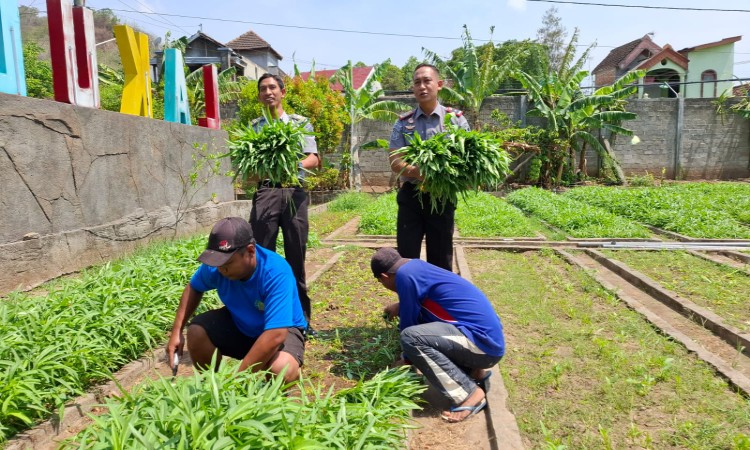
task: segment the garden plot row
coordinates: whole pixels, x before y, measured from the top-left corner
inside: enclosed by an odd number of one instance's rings
[[[92,286],[98,286],[106,291],[107,286],[114,286],[113,290],[121,289],[127,293],[133,293],[130,291],[137,291],[142,290],[128,285],[126,280],[137,279],[145,279],[153,273],[156,277],[156,281],[150,281],[151,284],[142,289],[148,292],[159,292],[159,288],[164,289],[170,287],[175,287],[180,291],[186,279],[192,271],[195,265],[194,256],[198,254],[203,245],[203,238],[200,238],[191,244],[194,248],[188,251],[177,251],[178,254],[183,256],[178,257],[173,254],[168,254],[167,260],[176,262],[175,266],[165,267],[163,271],[156,270],[148,264],[154,264],[154,260],[153,256],[144,257],[146,262],[142,261],[134,265],[136,269],[128,267],[114,277],[118,281],[110,285],[103,281],[102,277],[98,275],[93,278],[99,279],[98,283],[92,283],[90,280],[83,283],[87,290]],[[317,226],[323,227],[327,226],[332,230],[341,223],[346,221],[350,217],[356,214],[351,212],[357,208],[343,207],[341,212],[336,212],[336,205],[331,205],[332,213],[324,215],[324,214],[314,216],[311,220]],[[341,383],[345,384],[344,380],[347,380],[350,376],[358,374],[364,375],[374,368],[381,366],[382,362],[379,360],[369,363],[360,359],[354,363],[349,361],[342,363],[347,369],[344,377],[341,377]],[[141,311],[148,316],[158,316],[164,318],[170,323],[174,309],[176,300],[179,296],[179,292],[166,292],[162,295],[168,300],[174,302],[170,305],[165,307],[168,312],[158,311],[159,312]],[[315,304],[316,311],[320,308],[332,308],[327,305],[334,304],[327,299],[336,297],[336,294],[330,294],[325,291],[321,291],[320,297],[327,300],[320,300]],[[383,349],[385,351],[389,351],[387,345],[382,345],[384,341],[380,341],[377,339],[384,340],[390,339],[389,342],[394,343],[395,339],[386,335],[372,336],[375,343],[371,348]],[[31,410],[36,413],[36,416],[31,416],[25,413],[24,416],[31,417],[45,416],[49,413],[46,412],[48,407],[36,408],[32,406]],[[364,349],[359,349],[355,354],[357,355],[366,354],[379,355],[378,358],[391,355],[383,355],[382,352],[368,352],[369,348]],[[70,363],[66,360],[65,367],[88,366],[94,364],[83,358],[80,364]],[[365,275],[358,287],[365,286],[369,283],[374,283],[373,277]],[[372,320],[378,321],[381,307],[377,306],[373,306],[371,313],[374,314]],[[6,386],[16,387],[20,386],[24,387],[24,383],[15,382],[6,384]],[[167,277],[168,274],[175,274],[179,278],[180,276],[185,277],[176,281]],[[27,350],[32,353],[44,353],[44,350],[40,351],[38,347]],[[163,338],[163,327],[162,331],[156,331],[157,338],[151,338],[158,340]],[[63,377],[60,378],[62,386],[66,386],[71,383]],[[38,391],[44,393],[45,396],[48,389],[42,388],[36,388],[31,392]],[[43,404],[46,401],[49,406],[58,401],[53,399],[51,400],[41,400]],[[106,351],[100,354],[98,350],[91,350],[88,352],[97,354],[108,355]],[[14,315],[5,310],[3,317],[14,317]],[[333,345],[342,345],[339,339],[333,339]],[[382,328],[364,326],[363,329],[369,328],[383,331]],[[112,315],[117,315],[114,309],[106,311]],[[56,298],[54,289],[50,294],[52,299]],[[68,397],[75,394],[65,393],[61,398]],[[328,373],[336,367],[331,366],[328,370],[322,373]],[[106,378],[106,371],[105,374],[98,373],[100,378]],[[362,338],[361,341],[366,343],[371,342],[366,338]],[[372,285],[377,290],[383,291],[378,285]],[[9,414],[11,418],[19,418],[18,415]],[[360,267],[361,270],[366,274],[368,269]],[[125,360],[132,359],[132,356],[127,356],[122,359]],[[366,267],[366,262],[367,256],[364,256],[365,261],[361,263]],[[52,321],[46,319],[47,328]],[[82,387],[78,385],[76,392],[80,392]],[[63,304],[64,306],[70,304],[70,297],[68,297],[67,304]],[[348,307],[352,300],[348,300],[345,306]],[[4,402],[7,404],[6,398],[11,398],[3,395]],[[326,355],[323,359],[330,359],[331,355]],[[141,354],[136,349],[132,354]],[[317,378],[320,376],[313,373],[313,378]],[[149,344],[143,344],[146,348],[154,343]],[[373,364],[368,369],[366,364]],[[100,303],[107,304],[107,302],[94,301]],[[12,413],[16,411],[5,408]],[[137,269],[145,269],[140,273]],[[87,350],[81,350],[81,353],[85,353]],[[132,327],[125,327],[132,331]],[[12,304],[14,301],[9,301],[8,304]],[[116,362],[114,365],[120,364],[120,362]],[[11,337],[16,334],[10,333]],[[340,354],[345,355],[345,351]],[[15,374],[19,370],[14,370]],[[121,303],[119,302],[109,302],[112,303]],[[131,342],[126,339],[125,342]],[[48,380],[53,377],[47,377]],[[4,320],[3,325],[7,322]],[[182,275],[179,271],[183,271]],[[345,280],[348,276],[344,276]],[[136,299],[136,303],[140,302]],[[360,368],[365,366],[365,369]],[[53,405],[52,409],[56,408]],[[182,261],[180,258],[184,258]],[[60,298],[66,298],[64,296]],[[361,315],[361,309],[359,310]],[[395,204],[395,199],[393,203]],[[8,300],[13,300],[12,298]],[[334,307],[333,309],[338,309]],[[74,328],[78,326],[77,324]],[[101,360],[101,358],[96,360]],[[23,315],[18,316],[22,317]]]
[[[156,245],[129,258],[85,271],[79,278],[62,280],[44,287],[48,292],[46,296],[14,293],[0,303],[0,442],[56,411],[68,400],[82,394],[91,385],[109,379],[111,373],[160,343],[171,325],[182,288],[196,266],[195,256],[205,244],[202,237],[166,245]],[[208,298],[206,306],[216,301]]]
[[[374,446],[393,447],[404,440],[409,412],[416,407],[412,401],[423,388],[414,378],[399,371],[378,373],[391,361],[398,350],[395,328],[382,323],[381,314],[384,298],[366,315],[362,314],[363,302],[351,303],[345,295],[337,292],[325,280],[316,297],[327,300],[316,302],[315,308],[321,315],[321,339],[310,345],[308,361],[315,361],[322,352],[318,368],[311,362],[305,372],[307,381],[299,387],[299,395],[283,395],[277,383],[267,388],[257,377],[243,375],[240,379],[232,379],[233,366],[215,375],[199,374],[171,383],[164,380],[147,383],[121,398],[107,399],[106,413],[98,417],[95,424],[67,442],[65,446],[86,448],[111,443],[129,448],[141,448],[159,443],[178,448],[266,448],[281,445],[292,448],[307,445],[323,448],[352,448]],[[156,273],[162,282],[180,290],[195,267],[195,256],[199,254],[205,238],[199,237],[189,241],[190,249],[177,242],[167,255],[183,254],[182,267],[168,267],[172,271],[183,270],[183,279],[164,279],[161,272]],[[52,410],[83,389],[56,397],[49,397],[58,382],[43,373],[44,366],[29,375],[40,379],[31,392],[46,398]],[[171,323],[179,294],[176,290],[153,300],[169,304],[158,315]],[[339,309],[345,326],[336,327],[336,332],[326,332],[326,309]],[[10,386],[28,384],[28,374],[9,372]],[[150,347],[159,344],[167,329],[163,327],[151,337]],[[164,263],[152,251],[143,253],[153,266]],[[70,331],[51,325],[57,338],[67,339]],[[332,261],[330,250],[322,249],[310,255],[314,261],[320,252]],[[40,407],[35,418],[44,418],[51,412]],[[366,263],[359,267],[361,275],[370,272]],[[337,368],[325,367],[331,360],[341,365]],[[148,279],[148,272],[138,272],[139,279]],[[377,296],[363,295],[363,299],[379,301]],[[145,263],[143,258],[135,258],[135,266]],[[111,280],[102,280],[100,284],[110,286]],[[330,371],[332,379],[320,379]],[[117,317],[118,310],[105,311]],[[105,379],[111,367],[101,372]],[[326,265],[317,263],[323,274]],[[27,399],[19,396],[17,404]],[[373,319],[378,319],[377,327],[373,326]],[[121,265],[131,267],[127,260]],[[56,291],[51,289],[50,299]]]
[[[655,227],[694,238],[715,239],[750,239],[750,183],[686,183],[654,188],[633,188],[627,189],[599,187],[576,188],[566,192],[564,196],[581,202],[600,207],[615,214]]]
[[[648,323],[639,313],[630,309],[581,270],[568,264],[550,250],[517,253],[472,249],[468,258],[475,283],[487,293],[504,322],[509,352],[500,364],[509,393],[508,403],[516,416],[526,444],[531,448],[625,448],[747,448],[750,443],[750,403],[733,389],[706,363]]]
[[[77,277],[54,281],[31,293],[12,293],[6,298],[0,299],[0,413],[0,443],[19,432],[55,414],[62,414],[64,404],[97,384],[111,379],[113,372],[141,356],[144,352],[161,344],[170,328],[183,287],[199,263],[195,259],[205,246],[205,235],[194,238],[154,245],[127,258],[84,271]],[[207,295],[200,309],[215,306],[218,301],[215,295]],[[314,229],[309,240],[311,248],[320,245]]]
[[[542,235],[551,240],[561,240],[569,236],[576,238],[653,239],[653,231],[667,230],[675,239],[750,239],[750,183],[687,183],[656,188],[585,187],[572,189],[561,195],[535,188],[522,189],[509,194],[506,201],[484,193],[471,193],[460,200],[456,213],[456,225],[462,237],[533,238]],[[395,236],[397,207],[394,192],[371,200],[363,200],[355,206],[361,217],[358,233],[364,235]],[[346,199],[357,194],[346,194]]]

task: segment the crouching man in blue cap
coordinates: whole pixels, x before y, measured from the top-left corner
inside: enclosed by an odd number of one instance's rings
[[[298,379],[303,362],[306,322],[300,303],[296,280],[288,263],[279,255],[256,244],[250,224],[244,218],[230,217],[217,222],[210,233],[207,248],[197,259],[202,263],[183,291],[167,347],[168,361],[173,361],[174,355],[182,353],[185,340],[183,329],[198,306],[205,292],[216,289],[224,307],[197,315],[187,327],[188,350],[196,367],[205,368],[210,366],[214,352],[218,351],[219,362],[222,354],[242,361],[238,370],[250,369],[254,371],[267,370],[275,374],[284,373],[285,381],[290,382]]]
[[[400,336],[404,363],[410,363],[420,371],[452,405],[441,417],[448,422],[459,422],[478,413],[487,405],[486,392],[491,372],[487,370],[498,363],[504,354],[505,345],[501,321],[486,296],[470,282],[451,272],[420,260],[402,258],[396,250],[391,248],[381,248],[371,258],[371,268],[374,275],[384,287],[398,294],[399,302],[385,307],[385,316],[390,319],[399,317]]]

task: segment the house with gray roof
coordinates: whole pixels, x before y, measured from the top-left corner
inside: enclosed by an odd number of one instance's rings
[[[247,60],[259,67],[264,71],[256,74],[246,74],[251,78],[257,78],[266,72],[278,75],[285,76],[284,72],[279,68],[279,63],[283,58],[270,44],[253,31],[250,30],[227,43],[227,46]]]

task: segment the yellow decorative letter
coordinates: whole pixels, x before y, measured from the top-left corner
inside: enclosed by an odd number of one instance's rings
[[[125,78],[120,111],[122,113],[153,118],[148,42],[148,36],[144,33],[134,32],[132,28],[126,25],[118,25],[113,27],[121,57]]]

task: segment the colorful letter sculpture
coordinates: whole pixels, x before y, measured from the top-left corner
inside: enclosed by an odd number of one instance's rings
[[[131,27],[124,25],[115,25],[114,31],[120,54],[125,77],[120,112],[122,113],[153,118],[148,41],[148,37],[145,33],[135,32]]]
[[[75,105],[98,108],[100,104],[98,81],[98,70],[95,43],[93,13],[90,9],[78,6],[73,7],[69,0],[47,0],[47,10],[50,40],[50,53],[53,72],[53,84],[55,100]]]
[[[165,121],[181,123],[190,125],[191,121],[184,70],[183,56],[180,50],[172,48],[164,50],[165,71],[164,116]]]
[[[24,62],[21,41],[21,33],[20,20],[17,0],[0,0],[0,92],[15,94],[26,96],[27,92],[25,77]]]
[[[214,129],[220,129],[219,95],[218,94],[218,78],[216,66],[212,64],[202,66],[204,85],[205,107],[206,117],[198,118],[199,126]]]

